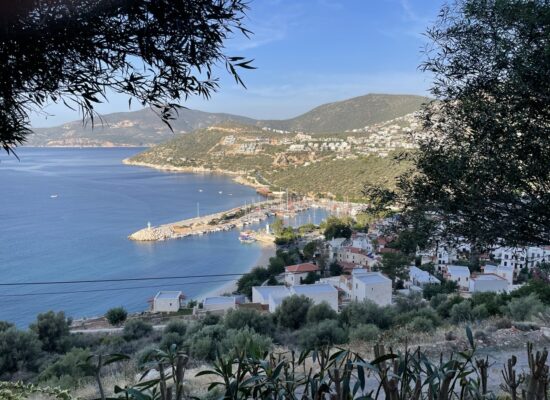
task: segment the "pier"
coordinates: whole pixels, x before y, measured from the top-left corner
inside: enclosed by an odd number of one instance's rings
[[[199,217],[192,218],[157,226],[149,226],[131,234],[128,238],[135,241],[162,241],[162,240],[183,238],[188,236],[201,235],[217,232],[226,231],[262,221],[277,210],[282,204],[280,199],[268,200],[254,203],[238,207],[225,211]]]

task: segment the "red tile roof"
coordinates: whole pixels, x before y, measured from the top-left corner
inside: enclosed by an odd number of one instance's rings
[[[300,273],[315,272],[319,270],[318,266],[315,265],[311,263],[303,263],[301,264],[287,266],[285,269],[286,272],[295,273]]]
[[[383,247],[385,248],[380,249],[379,252],[380,253],[382,254],[387,253],[396,253],[399,251],[393,248]]]

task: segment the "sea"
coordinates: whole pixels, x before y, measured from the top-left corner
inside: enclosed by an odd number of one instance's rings
[[[244,273],[257,265],[263,251],[259,244],[244,245],[239,242],[237,230],[181,239],[147,243],[130,241],[126,236],[150,223],[156,225],[220,211],[262,199],[252,188],[235,183],[229,176],[167,172],[122,164],[122,160],[144,150],[139,148],[17,148],[17,156],[0,154],[0,318],[23,328],[36,319],[37,314],[51,310],[62,311],[72,318],[102,316],[110,307],[121,306],[132,312],[145,311],[149,300],[160,290],[181,290],[188,299],[198,298],[228,284],[234,278],[228,276],[84,283],[50,283],[57,282],[181,276],[196,276]],[[288,223],[298,225],[308,222],[319,223],[328,215],[326,211],[318,209],[302,213]]]

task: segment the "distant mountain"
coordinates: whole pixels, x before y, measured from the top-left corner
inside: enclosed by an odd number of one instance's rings
[[[174,132],[172,132],[151,109],[147,108],[138,111],[107,114],[102,116],[102,120],[96,120],[93,129],[90,124],[83,126],[82,121],[73,121],[57,127],[45,128],[36,128],[25,145],[32,146],[65,146],[69,147],[80,146],[104,147],[115,146],[140,146],[149,147],[174,138],[178,134],[186,133],[228,121],[251,124],[256,124],[255,120],[240,116],[221,113],[211,113],[187,109],[179,109],[179,117],[170,123]]]
[[[150,109],[128,112],[108,114],[103,116],[103,123],[97,120],[94,129],[89,126],[83,126],[81,121],[75,121],[53,128],[37,128],[29,138],[27,145],[36,146],[152,146],[173,138],[175,134],[186,133],[228,121],[293,132],[321,133],[338,132],[364,128],[371,125],[394,119],[419,110],[427,98],[413,95],[369,94],[347,100],[324,104],[295,118],[284,120],[256,120],[242,116],[220,113],[211,113],[186,109],[181,109],[178,119],[172,121],[173,133],[165,126],[157,115]]]

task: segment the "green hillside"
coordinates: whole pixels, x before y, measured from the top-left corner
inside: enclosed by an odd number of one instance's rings
[[[260,127],[295,132],[301,131],[310,133],[339,132],[363,128],[409,114],[418,110],[427,99],[423,97],[410,95],[395,95],[371,94],[346,100],[323,105],[292,119],[263,121],[231,114],[211,113],[181,108],[178,118],[171,122],[174,134],[168,128],[152,110],[147,109],[131,112],[115,113],[102,116],[102,120],[96,120],[94,130],[89,123],[83,126],[82,121],[75,121],[56,127],[34,129],[34,134],[30,136],[27,146],[152,146],[174,138],[174,135],[185,133],[230,121]]]
[[[367,132],[355,133],[323,134],[312,136],[290,133],[283,134],[259,129],[253,126],[226,123],[220,126],[199,130],[187,135],[181,135],[174,139],[145,151],[131,158],[130,163],[143,163],[162,168],[173,167],[189,170],[199,168],[236,173],[250,181],[269,185],[272,190],[288,189],[298,193],[353,200],[361,200],[362,196],[361,191],[366,183],[379,183],[390,187],[394,185],[396,177],[406,169],[409,165],[396,163],[391,156],[397,149],[381,150],[377,148],[369,152]],[[382,157],[375,153],[380,152],[389,156]]]

